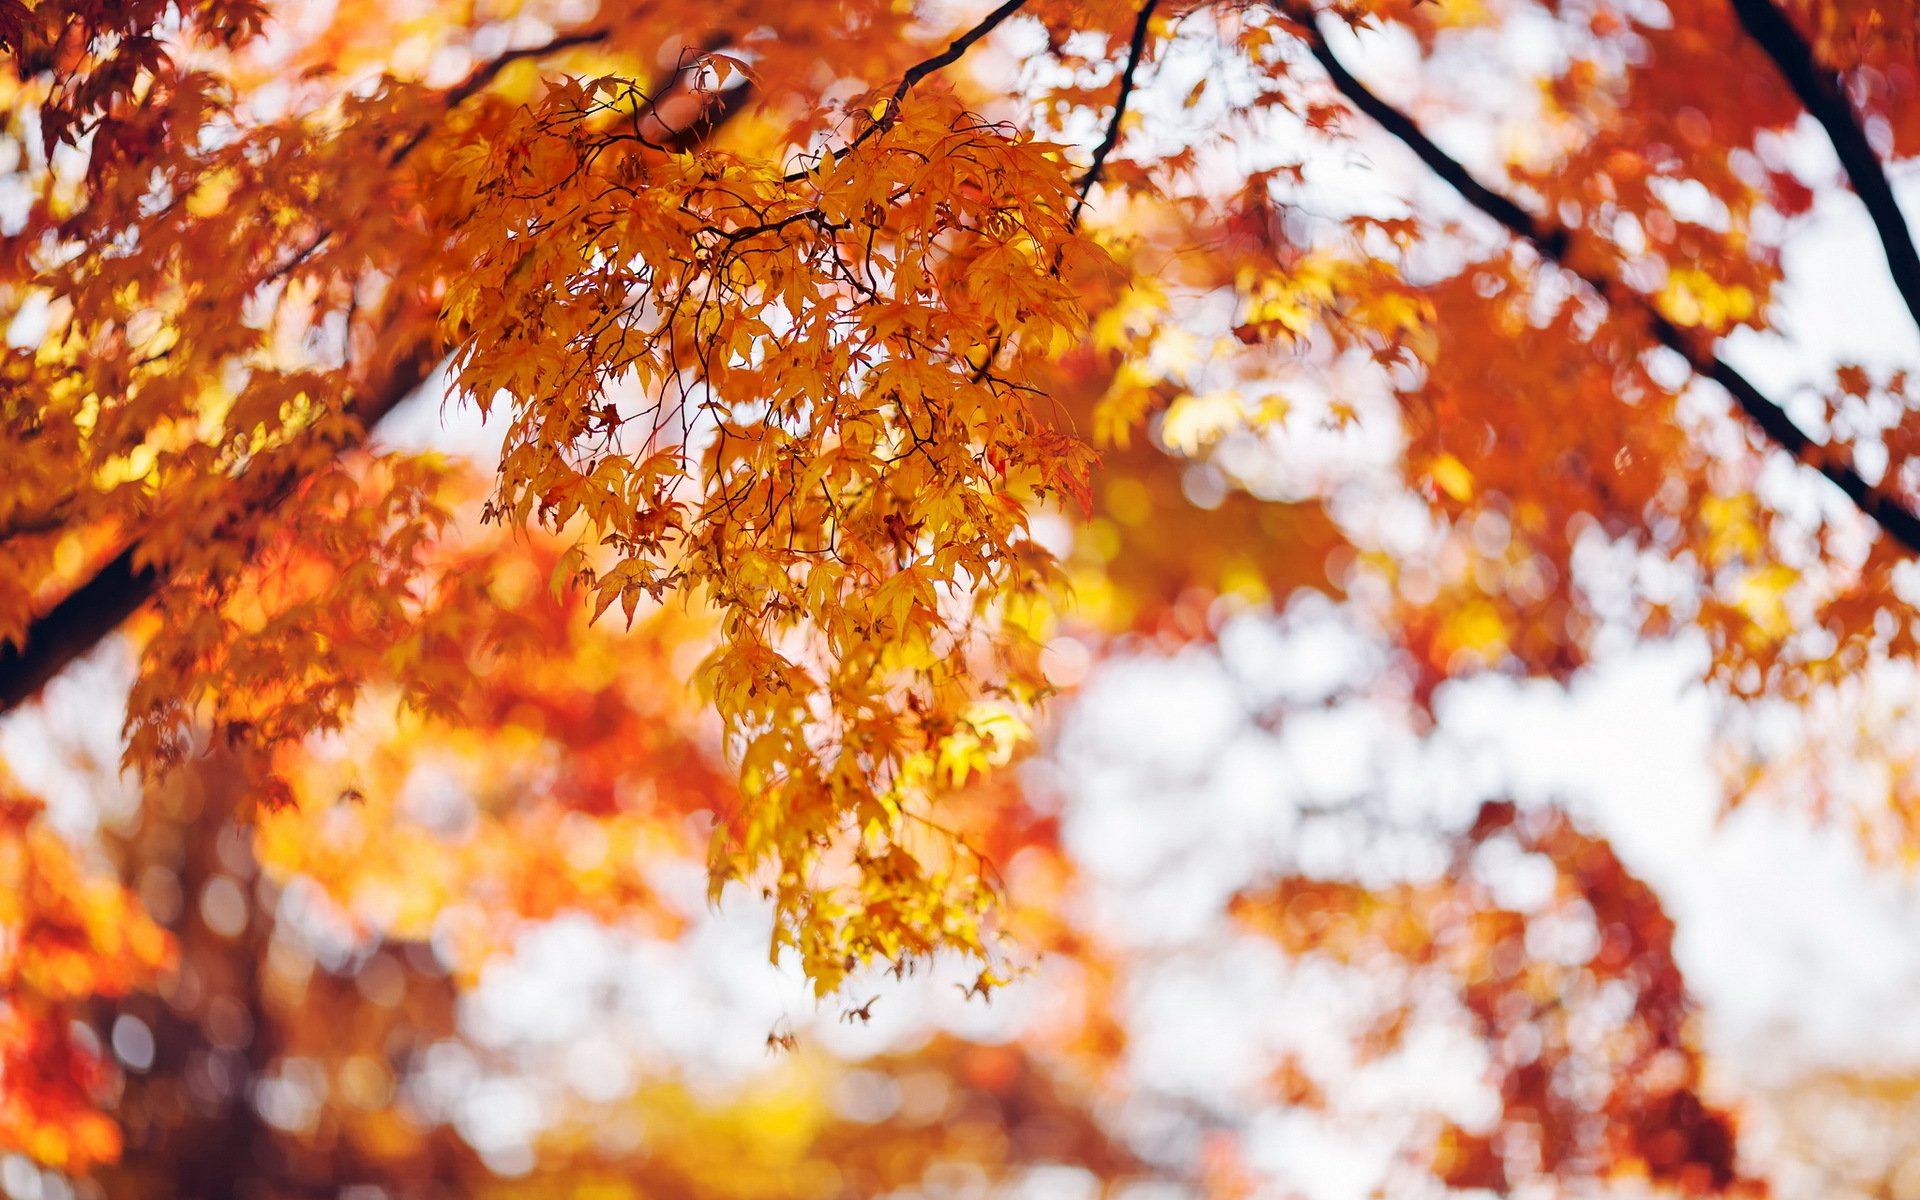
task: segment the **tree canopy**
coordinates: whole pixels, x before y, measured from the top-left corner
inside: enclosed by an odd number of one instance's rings
[[[131,655],[123,724],[111,678],[85,677],[121,739],[92,786],[132,797],[91,839],[59,835],[30,786],[0,775],[0,1148],[114,1195],[426,1194],[435,1179],[483,1195],[654,1179],[640,1195],[867,1195],[920,1184],[929,1157],[989,1176],[1062,1162],[1104,1181],[1168,1177],[1218,1195],[1266,1193],[1227,1135],[1157,1156],[1095,1100],[1125,1085],[1127,948],[1097,932],[1064,819],[1053,735],[1105,663],[1212,652],[1248,621],[1300,642],[1362,646],[1336,686],[1262,679],[1247,721],[1264,730],[1359,699],[1422,735],[1449,686],[1492,675],[1562,684],[1629,646],[1681,646],[1715,705],[1729,804],[1764,796],[1856,830],[1865,853],[1905,864],[1920,846],[1913,708],[1920,418],[1899,353],[1828,362],[1796,334],[1790,261],[1824,213],[1863,213],[1881,259],[1846,264],[1881,328],[1920,326],[1920,260],[1890,179],[1920,152],[1920,44],[1912,11],[1870,0],[1006,0],[998,6],[858,0],[265,4],[255,0],[1,0],[0,708],[22,723],[50,681]],[[1579,1189],[1607,1180],[1708,1195],[1766,1191],[1709,1076],[1664,901],[1584,816],[1493,791],[1427,838],[1423,868],[1363,849],[1336,867],[1277,854],[1217,898],[1218,921],[1289,960],[1397,983],[1352,1044],[1361,1061],[1397,1053],[1435,995],[1477,1046],[1494,1116],[1427,1113],[1399,1153],[1420,1188]],[[1000,1044],[943,1037],[853,1069],[799,1045],[780,1120],[674,1083],[620,1099],[659,1138],[589,1153],[591,1105],[553,1123],[537,1163],[511,1163],[410,1088],[462,1045],[457,1012],[530,930],[574,917],[672,942],[700,920],[675,872],[702,863],[711,904],[766,904],[769,953],[856,1025],[871,1018],[870,983],[958,962],[976,999],[1047,961],[1075,970],[1045,1037]],[[1333,1113],[1341,1103],[1312,1063],[1282,1054],[1261,1078],[1262,1102]],[[909,1095],[917,1078],[963,1079],[967,1118],[938,1140]],[[1490,872],[1501,855],[1544,871],[1547,898],[1519,904]],[[1392,819],[1377,787],[1342,809],[1357,829]],[[859,1119],[835,1087],[895,1097]]]

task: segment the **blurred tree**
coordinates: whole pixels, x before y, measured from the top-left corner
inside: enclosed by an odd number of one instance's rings
[[[142,801],[94,846],[64,842],[16,786],[0,813],[1,1144],[116,1195],[849,1194],[967,1188],[1053,1166],[1100,1185],[1165,1175],[1225,1196],[1263,1186],[1219,1114],[1182,1115],[1192,1153],[1142,1154],[1114,1134],[1130,1112],[1127,948],[1095,929],[1047,787],[1009,772],[1043,703],[1099,660],[1212,645],[1231,616],[1329,604],[1372,656],[1352,686],[1424,727],[1443,685],[1487,672],[1565,681],[1610,644],[1692,638],[1723,706],[1736,797],[1772,792],[1857,816],[1871,850],[1911,858],[1920,787],[1912,734],[1859,738],[1912,680],[1920,422],[1898,365],[1828,362],[1816,383],[1749,376],[1722,345],[1779,336],[1784,253],[1833,179],[1814,127],[1873,226],[1898,296],[1920,324],[1920,265],[1887,172],[1920,151],[1914,14],[1866,0],[1368,0],[1362,3],[1009,0],[985,14],[917,4],[260,4],[256,0],[2,1],[0,260],[0,709],[13,710],[117,630],[138,650],[123,749]],[[1272,870],[1222,908],[1292,956],[1405,984],[1353,1041],[1362,1059],[1398,1053],[1405,1028],[1436,1013],[1479,1044],[1495,1111],[1477,1124],[1436,1108],[1405,1127],[1406,1188],[1762,1190],[1707,1079],[1663,904],[1595,833],[1493,798],[1467,827],[1433,833],[1444,871]],[[942,1040],[856,1068],[798,1054],[770,1100],[648,1078],[623,1101],[657,1137],[595,1142],[593,1103],[549,1113],[531,1162],[494,1158],[438,1092],[483,1073],[458,1011],[521,931],[569,912],[666,940],[699,918],[668,880],[704,856],[712,899],[757,892],[771,908],[771,951],[864,1021],[850,983],[952,954],[985,995],[1030,951],[1072,966],[1047,1033],[1007,1046]],[[486,418],[500,452],[487,481],[398,433],[404,401],[446,395]],[[1337,1114],[1340,1082],[1283,1055],[1249,1102]],[[1490,855],[1545,871],[1546,897],[1516,905],[1480,865]],[[1388,96],[1351,66],[1381,47],[1407,72]],[[1262,702],[1255,723],[1276,728],[1326,696]],[[939,1080],[945,1100],[909,1104],[909,1077]]]

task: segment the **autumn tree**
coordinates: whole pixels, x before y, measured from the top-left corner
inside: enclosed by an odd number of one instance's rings
[[[982,1173],[1068,1160],[1104,1179],[1173,1174],[1225,1194],[1258,1188],[1229,1146],[1148,1162],[1096,1120],[1101,1089],[1124,1089],[1126,953],[1068,916],[1082,880],[1043,775],[1016,772],[1093,663],[1215,645],[1233,619],[1324,613],[1375,651],[1352,686],[1426,729],[1448,684],[1489,673],[1566,683],[1611,645],[1697,644],[1725,726],[1730,800],[1774,793],[1856,821],[1871,851],[1910,858],[1919,803],[1911,735],[1858,738],[1912,671],[1911,556],[1920,552],[1920,425],[1898,365],[1821,362],[1810,379],[1761,374],[1755,347],[1789,342],[1786,259],[1816,204],[1864,209],[1907,317],[1920,325],[1920,264],[1888,172],[1920,151],[1914,14],[1863,0],[1223,3],[1009,0],[990,11],[879,4],[268,6],[250,0],[0,5],[6,111],[0,309],[8,318],[0,429],[0,705],[13,711],[107,643],[135,651],[120,757],[139,802],[96,846],[71,847],[12,785],[0,821],[7,889],[0,1142],[119,1193],[308,1194],[492,1178],[436,1117],[395,1099],[514,931],[571,911],[669,939],[691,918],[660,883],[670,861],[703,860],[713,901],[770,905],[770,952],[859,1019],[872,974],[965,960],[970,993],[987,995],[1037,955],[1077,964],[1076,1008],[1038,1057],[941,1042],[872,1070],[973,1078],[980,1138],[929,1151],[926,1122],[835,1124],[768,1170],[793,1194],[870,1194],[912,1182],[912,1156],[939,1153]],[[1499,1189],[1631,1179],[1698,1195],[1764,1188],[1739,1159],[1735,1116],[1712,1098],[1661,898],[1578,819],[1489,797],[1439,840],[1446,869],[1394,879],[1273,862],[1219,912],[1298,959],[1402,979],[1483,1043],[1499,1116],[1477,1130],[1435,1115],[1412,1134],[1407,1169],[1422,1186]],[[401,431],[420,407],[482,429],[494,450],[477,468]],[[1528,858],[1551,877],[1550,900],[1518,909],[1473,866],[1492,853]],[[726,1186],[664,1147],[646,1161],[687,1194],[767,1194],[745,1174]],[[1275,1062],[1267,1095],[1300,1108],[1338,1108],[1308,1065]],[[633,1102],[724,1136],[738,1115],[649,1091]],[[1397,1053],[1410,1001],[1354,1035],[1365,1055]],[[1266,727],[1341,697],[1280,692],[1250,717]],[[1554,921],[1593,930],[1584,950],[1542,956]],[[437,770],[461,800],[436,819],[417,790]],[[319,911],[340,916],[344,951],[315,942]]]

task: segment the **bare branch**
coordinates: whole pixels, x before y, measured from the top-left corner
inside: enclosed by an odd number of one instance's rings
[[[1378,96],[1346,70],[1325,39],[1310,10],[1293,0],[1283,0],[1283,10],[1296,23],[1305,42],[1340,94],[1408,148],[1467,201],[1586,284],[1616,308],[1634,312],[1646,324],[1655,341],[1681,355],[1696,372],[1723,387],[1746,416],[1778,446],[1837,486],[1865,515],[1910,552],[1920,554],[1920,516],[1898,499],[1873,486],[1852,466],[1842,448],[1817,442],[1794,423],[1787,413],[1712,350],[1705,339],[1678,326],[1659,313],[1643,295],[1606,276],[1570,265],[1567,259],[1571,236],[1566,228],[1529,213],[1507,197],[1486,187],[1429,139],[1412,118]]]
[[[67,525],[74,498],[70,495],[45,508],[20,514],[0,526],[0,543],[23,537],[42,536],[60,531]]]
[[[459,84],[453,87],[445,96],[445,106],[449,109],[455,108],[487,86],[507,67],[518,61],[540,58],[569,49],[603,42],[612,33],[608,27],[595,27],[557,36],[542,44],[507,51],[479,65]]]
[[[1127,60],[1121,76],[1113,113],[1103,139],[1094,150],[1089,168],[1078,183],[1079,197],[1069,217],[1068,228],[1076,229],[1092,188],[1099,181],[1108,157],[1118,144],[1131,95],[1136,85],[1136,73],[1143,58],[1151,20],[1160,0],[1145,0],[1134,24]]]
[[[900,110],[905,98],[912,88],[931,74],[958,61],[971,47],[1023,7],[1028,0],[1006,0],[977,24],[953,40],[944,51],[914,64],[903,75],[889,98],[884,115],[870,124],[845,145],[831,152],[836,161],[843,159],[856,148],[889,126]],[[789,173],[784,182],[794,183],[805,179],[810,172],[802,170]]]
[[[1027,0],[1007,0],[990,13],[979,23],[955,39],[946,50],[914,65],[904,73],[892,96],[892,108],[896,111],[912,87],[931,74],[958,61],[972,46],[1024,6]]]
[[[484,89],[503,71],[515,62],[540,58],[569,49],[603,42],[612,31],[604,27],[595,27],[557,36],[540,45],[509,50],[479,65],[460,83],[448,90],[442,98],[442,106],[448,113]],[[431,126],[421,125],[387,155],[389,164],[396,164],[410,155],[425,140]]]
[[[1855,192],[1859,195],[1877,232],[1895,284],[1915,322],[1920,327],[1920,257],[1879,158],[1869,142],[1846,95],[1839,76],[1823,67],[1787,16],[1770,0],[1732,0],[1733,7],[1747,33],[1764,49],[1808,111],[1824,129]]]

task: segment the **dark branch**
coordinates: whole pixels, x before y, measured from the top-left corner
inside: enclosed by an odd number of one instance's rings
[[[1120,78],[1114,111],[1103,138],[1094,150],[1089,168],[1078,183],[1079,197],[1067,222],[1070,229],[1077,227],[1091,190],[1100,179],[1108,157],[1116,147],[1122,132],[1122,126],[1136,82],[1136,73],[1143,59],[1151,20],[1160,0],[1145,0],[1134,24],[1126,63]]]
[[[445,107],[452,110],[489,85],[507,67],[518,61],[543,57],[569,49],[603,42],[612,32],[606,27],[596,27],[558,36],[541,45],[509,50],[479,65],[459,84],[454,86],[444,97]]]
[[[0,713],[7,712],[27,700],[71,662],[85,654],[138,610],[154,593],[159,579],[153,565],[134,568],[134,547],[129,546],[31,626],[24,649],[0,643]]]
[[[908,92],[924,78],[958,61],[972,46],[1024,6],[1027,0],[1007,0],[990,13],[979,23],[952,41],[946,50],[914,65],[904,73],[892,96],[892,109],[897,111]]]
[[[597,27],[557,36],[540,45],[509,50],[479,65],[460,83],[451,88],[442,98],[442,106],[448,113],[487,87],[509,66],[518,61],[541,58],[564,50],[603,42],[611,33],[610,29]],[[388,154],[388,164],[396,164],[407,157],[426,139],[431,127],[422,124]]]
[[[160,570],[151,562],[135,566],[141,556],[138,543],[127,546],[85,583],[32,623],[23,648],[0,643],[0,713],[5,713],[26,700],[75,659],[88,652],[154,596],[163,580]],[[424,345],[395,365],[387,379],[357,398],[350,408],[368,429],[389,413],[425,379],[436,358]],[[248,511],[268,511],[282,503],[299,482],[299,475],[285,471],[269,479],[243,479],[234,484],[252,491]],[[358,438],[330,448],[339,453],[351,448]]]
[[[1844,91],[1840,78],[1820,64],[1789,18],[1770,0],[1732,0],[1734,10],[1749,35],[1765,50],[1807,110],[1824,129],[1852,185],[1867,210],[1878,235],[1894,281],[1916,324],[1920,327],[1920,257],[1879,158],[1871,146]]]
[[[1429,139],[1410,117],[1383,100],[1347,71],[1329,47],[1311,12],[1289,3],[1285,11],[1299,28],[1303,39],[1339,92],[1352,104],[1403,143],[1467,201],[1586,284],[1617,308],[1636,312],[1659,343],[1681,355],[1697,373],[1714,381],[1730,394],[1739,409],[1777,445],[1833,483],[1868,517],[1912,553],[1920,553],[1920,514],[1873,486],[1848,462],[1842,449],[1814,441],[1775,403],[1730,365],[1716,355],[1699,336],[1681,329],[1653,308],[1646,298],[1603,275],[1571,266],[1566,259],[1571,237],[1567,229],[1530,214],[1508,198],[1486,187]]]
[[[17,538],[50,534],[62,530],[68,522],[73,500],[70,494],[47,508],[19,514],[0,527],[0,543]]]
[[[152,598],[165,582],[162,569],[150,563],[136,568],[135,561],[143,556],[137,544],[128,546],[29,627],[22,648],[0,641],[0,716],[29,699],[64,668],[89,651]],[[384,380],[352,397],[347,407],[363,430],[371,430],[426,378],[443,353],[437,339],[428,336],[400,350]],[[291,494],[301,479],[284,471],[268,478],[238,479],[233,486],[246,489],[237,508],[246,512],[269,512]],[[720,102],[674,139],[675,148],[692,147],[712,135],[726,119],[744,107],[745,87],[723,95]],[[337,452],[351,450],[358,438],[331,447]]]
[[[652,116],[666,132],[666,148],[671,149],[696,144],[742,111],[754,94],[750,85],[742,85],[720,92],[691,121],[677,128],[658,116],[656,103]]]
[[[842,160],[855,149],[890,126],[898,114],[907,95],[913,87],[930,75],[958,61],[976,43],[1022,8],[1028,0],[1006,0],[977,24],[953,40],[945,50],[908,68],[891,94],[882,115],[862,130],[845,145],[831,152],[834,161]],[[805,169],[786,174],[784,182],[795,183],[804,180],[810,172]]]

